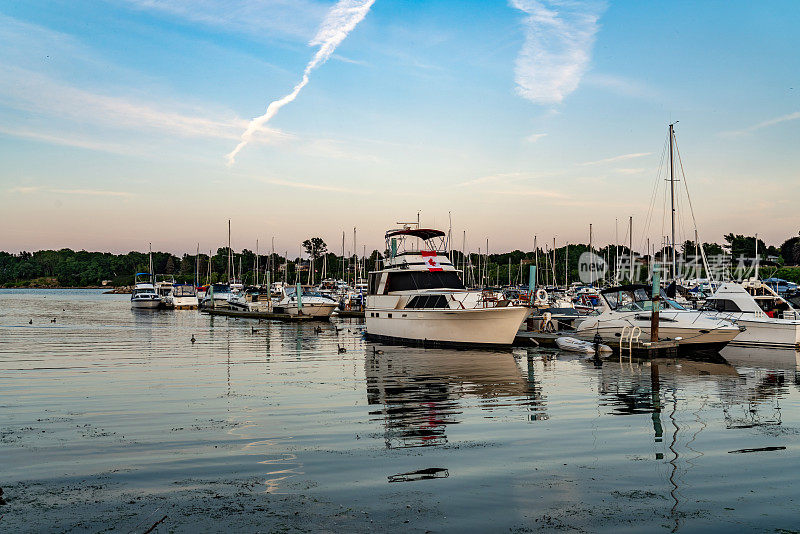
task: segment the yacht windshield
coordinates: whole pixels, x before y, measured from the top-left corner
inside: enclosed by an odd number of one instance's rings
[[[609,305],[610,309],[623,312],[640,311],[651,311],[653,308],[653,302],[647,288],[643,287],[624,289],[607,292],[603,294]],[[668,298],[662,289],[659,304],[659,310],[673,309],[678,310],[684,310],[684,308],[676,302]]]

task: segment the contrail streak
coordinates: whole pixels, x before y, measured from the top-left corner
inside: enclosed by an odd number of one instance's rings
[[[330,10],[314,38],[308,45],[320,47],[305,68],[301,81],[297,83],[291,92],[283,97],[270,103],[264,114],[251,120],[239,143],[233,151],[226,155],[228,166],[233,165],[238,154],[252,139],[255,133],[273,118],[282,107],[294,100],[309,81],[310,73],[329,59],[337,47],[366,15],[371,7],[375,0],[340,0]]]

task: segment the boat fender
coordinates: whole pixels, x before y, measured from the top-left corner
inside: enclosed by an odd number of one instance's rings
[[[552,313],[548,312],[544,312],[542,316],[542,331],[551,333],[556,331],[555,325],[552,319]]]

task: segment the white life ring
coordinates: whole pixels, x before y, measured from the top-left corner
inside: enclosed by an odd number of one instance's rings
[[[536,292],[536,299],[539,301],[547,301],[548,297],[548,292],[547,294],[546,290],[539,288]]]

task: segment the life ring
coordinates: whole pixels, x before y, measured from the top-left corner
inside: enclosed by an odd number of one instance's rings
[[[548,297],[548,293],[543,289],[538,289],[536,292],[536,299],[540,301],[547,301]]]

